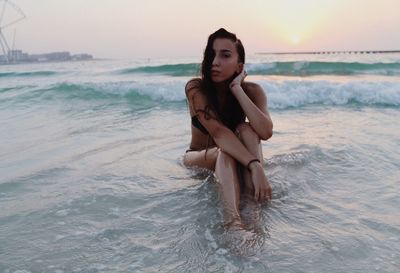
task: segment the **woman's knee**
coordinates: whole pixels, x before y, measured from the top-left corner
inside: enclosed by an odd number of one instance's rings
[[[253,129],[249,123],[245,122],[242,122],[244,123],[241,123],[236,127],[236,131],[238,136],[241,140],[248,139],[255,139],[258,141],[260,140],[259,136],[257,134]]]
[[[197,151],[190,151],[186,152],[183,158],[183,164],[188,167],[194,167],[194,166],[207,169],[214,170],[216,161],[217,159],[219,148],[215,147],[207,150]]]

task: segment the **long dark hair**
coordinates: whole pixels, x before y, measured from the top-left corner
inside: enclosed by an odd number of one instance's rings
[[[208,100],[209,106],[218,116],[217,118],[225,125],[233,131],[234,131],[238,124],[245,120],[245,115],[240,105],[231,92],[228,93],[227,102],[227,107],[223,111],[219,111],[217,92],[211,78],[211,70],[213,61],[215,57],[215,53],[213,49],[213,43],[218,38],[223,38],[228,39],[235,43],[238,54],[238,61],[244,64],[245,62],[245,51],[243,45],[234,33],[229,32],[223,28],[221,28],[208,37],[208,41],[204,53],[204,55],[201,67],[201,74],[202,78],[201,83],[202,89]],[[233,80],[237,76],[236,72],[229,81]]]

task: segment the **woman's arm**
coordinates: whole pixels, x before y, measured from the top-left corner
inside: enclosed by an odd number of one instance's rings
[[[262,140],[267,140],[272,136],[273,132],[273,124],[267,108],[267,98],[261,86],[252,83],[248,85],[250,90],[246,90],[251,94],[251,98],[246,94],[241,85],[245,76],[247,75],[244,70],[231,82],[230,87],[232,92],[240,104],[252,127]]]
[[[247,149],[233,132],[217,120],[216,116],[211,109],[207,108],[207,100],[205,96],[202,92],[198,81],[189,81],[185,88],[186,95],[190,106],[191,112],[197,116],[200,122],[206,129],[220,149],[234,158],[244,166],[248,168],[250,171],[254,187],[254,198],[259,201],[264,201],[272,198],[272,190],[265,175],[263,167],[260,162],[254,161],[256,157],[250,153]]]
[[[256,157],[251,154],[234,133],[217,119],[215,113],[211,109],[207,108],[207,99],[198,86],[189,82],[186,86],[186,94],[191,109],[195,114],[202,125],[204,126],[219,148],[230,155],[238,161],[245,167],[248,163]]]

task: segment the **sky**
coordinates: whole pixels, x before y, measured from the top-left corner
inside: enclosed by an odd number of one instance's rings
[[[244,44],[247,53],[270,52],[322,51],[329,50],[400,50],[400,0],[220,0],[84,0],[9,0],[22,9],[27,18],[2,30],[10,45],[29,53],[41,53],[59,51],[69,51],[74,54],[81,53],[88,53],[100,58],[130,58],[181,57],[202,56],[208,35],[222,27],[237,34]],[[18,14],[11,8],[6,8],[1,27]],[[1,8],[5,0],[0,0]]]

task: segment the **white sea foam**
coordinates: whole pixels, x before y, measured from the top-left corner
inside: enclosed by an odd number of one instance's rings
[[[395,82],[373,81],[363,81],[359,80],[355,81],[341,82],[322,80],[317,81],[311,80],[290,80],[278,81],[262,80],[257,81],[264,89],[267,94],[270,108],[275,109],[282,109],[294,107],[300,107],[312,104],[333,105],[345,105],[351,103],[355,103],[369,105],[375,105],[400,106],[400,83]],[[183,83],[178,81],[172,81],[161,83],[136,83],[132,90],[137,90],[138,94],[150,96],[153,99],[167,101],[178,101],[186,99],[183,89]]]
[[[262,86],[266,93],[268,98],[268,104],[271,109],[276,109],[295,108],[314,104],[327,105],[344,105],[354,103],[364,105],[369,105],[400,106],[400,82],[382,81],[371,81],[353,80],[344,82],[325,80],[261,80],[255,81]],[[96,92],[101,97],[102,95],[109,96],[126,97],[134,94],[146,97],[151,100],[163,102],[177,102],[185,100],[184,85],[188,79],[164,79],[155,81],[131,81],[96,83],[86,83],[74,86],[81,95],[86,98],[85,92],[89,90],[94,93],[92,97],[97,98]]]
[[[377,82],[351,81],[343,83],[324,80],[318,81],[296,80],[289,80],[280,82],[274,81],[262,81],[260,82],[267,94],[269,102],[269,107],[273,109],[282,109],[290,107],[299,107],[312,104],[333,105],[345,105],[351,103],[355,103],[369,105],[375,105],[400,106],[400,83],[388,82]]]

